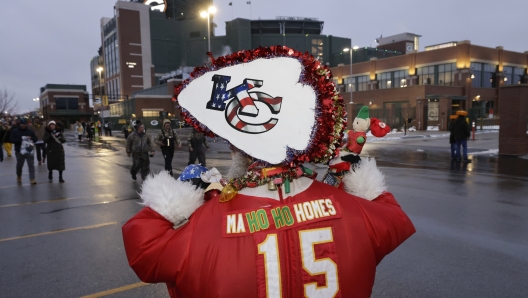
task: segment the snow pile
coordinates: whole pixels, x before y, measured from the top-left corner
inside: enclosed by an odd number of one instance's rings
[[[428,126],[427,129],[427,131],[439,131],[439,127],[437,126]]]
[[[498,149],[491,149],[489,150],[477,152],[473,152],[469,154],[471,155],[497,155],[498,153]]]

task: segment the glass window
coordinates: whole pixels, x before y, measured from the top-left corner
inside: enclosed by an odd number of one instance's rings
[[[78,110],[79,108],[79,102],[78,104],[79,99],[77,98],[67,98],[67,103],[69,111],[70,110]]]
[[[378,88],[381,89],[385,89],[392,88],[392,73],[390,72],[384,72],[386,73],[381,73],[377,75],[378,81]]]
[[[356,91],[364,91],[368,90],[368,88],[369,76],[359,76],[357,77],[356,78]]]
[[[438,85],[451,86],[454,84],[454,80],[456,68],[456,64],[454,63],[449,63],[451,64],[446,64],[438,65]]]
[[[472,84],[473,87],[482,87],[491,88],[495,86],[494,78],[496,71],[496,66],[494,65],[482,63],[472,62],[471,65],[471,74],[473,75]]]
[[[394,88],[405,87],[407,86],[407,84],[408,70],[403,70],[399,71],[394,71],[393,74],[393,80],[392,84]]]
[[[347,77],[349,78],[344,78],[343,82],[345,86],[345,92],[350,92],[352,90],[357,91],[355,87],[355,85],[356,77]]]
[[[323,54],[324,56],[323,49],[323,43],[322,39],[312,39],[311,42],[311,53],[314,57],[318,57],[319,59],[319,61],[323,62]]]
[[[143,110],[143,117],[159,117],[159,112],[163,110]]]
[[[428,85],[435,84],[435,66],[428,66],[424,67],[421,67],[417,69],[417,73],[419,81],[419,84],[424,85]]]
[[[503,81],[505,85],[508,85],[521,84],[522,82],[525,70],[524,68],[513,67],[505,66],[503,69],[503,74],[504,78]]]
[[[56,105],[56,109],[59,110],[66,110],[67,108],[67,102],[66,98],[56,98],[55,101]]]

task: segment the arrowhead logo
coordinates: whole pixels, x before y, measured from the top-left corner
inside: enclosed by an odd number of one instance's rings
[[[224,111],[226,120],[231,127],[241,132],[253,134],[265,133],[272,129],[277,124],[278,119],[271,117],[262,123],[258,124],[250,123],[241,119],[240,115],[254,118],[259,115],[259,110],[256,104],[258,102],[265,104],[269,109],[272,115],[276,115],[280,112],[282,101],[282,97],[273,97],[263,92],[250,90],[263,86],[263,80],[248,79],[244,79],[243,83],[228,90],[228,85],[231,80],[231,76],[217,75],[212,76],[213,85],[210,100],[206,103],[206,108],[211,110]]]

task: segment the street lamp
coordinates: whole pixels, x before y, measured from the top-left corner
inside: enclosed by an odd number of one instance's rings
[[[210,17],[211,15],[216,13],[217,10],[216,7],[212,6],[210,6],[207,11],[202,11],[200,12],[200,16],[203,18],[207,18],[207,32],[208,48],[208,52],[212,51],[211,50],[210,39]]]
[[[356,46],[351,47],[353,48],[344,48],[343,51],[346,52],[350,52],[350,91],[350,100],[349,104],[353,104],[353,98],[352,77],[352,73],[353,55],[353,50],[356,50],[360,47]]]
[[[37,105],[38,108],[40,108],[39,103],[38,105],[39,99],[40,98],[33,98],[33,100]]]
[[[95,70],[98,72],[99,76],[99,93],[101,102],[101,106],[103,106],[103,102],[102,87],[102,79],[101,72],[104,70],[102,66],[100,66]],[[104,124],[104,119],[103,122]]]

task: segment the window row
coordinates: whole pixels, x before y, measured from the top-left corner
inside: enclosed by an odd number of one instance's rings
[[[64,97],[57,97],[55,98],[56,110],[78,110],[79,108],[79,98],[77,97],[68,98]]]
[[[430,85],[453,86],[457,69],[455,63],[444,64],[421,67],[417,68],[416,71],[419,85]],[[491,88],[496,87],[495,80],[498,66],[482,63],[471,62],[471,67],[472,83],[473,87],[480,87]],[[408,70],[400,70],[396,71],[379,73],[375,76],[378,83],[378,89],[388,89],[393,88],[406,87],[409,74]],[[505,85],[516,84],[521,84],[524,78],[527,74],[524,68],[505,66],[503,69],[503,80]],[[350,78],[344,78],[343,82],[345,85],[345,92],[356,91],[363,91],[368,89],[369,76],[357,76]]]

